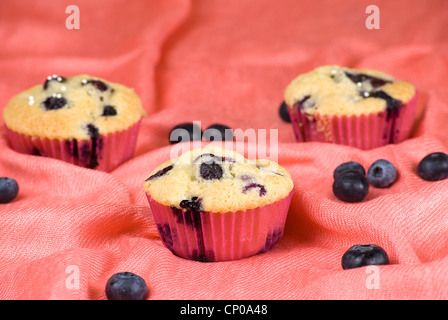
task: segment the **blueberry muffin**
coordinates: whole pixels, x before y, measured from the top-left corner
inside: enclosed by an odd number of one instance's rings
[[[86,75],[79,75],[68,77],[54,75],[48,77],[44,82],[18,94],[9,101],[3,112],[3,118],[11,146],[14,150],[24,153],[52,157],[73,163],[88,168],[109,171],[132,157],[134,150],[140,122],[145,113],[139,98],[133,90],[123,85],[109,82],[103,79]]]
[[[210,146],[187,151],[177,158],[168,161],[156,167],[144,182],[144,189],[162,240],[166,247],[175,254],[184,258],[203,261],[220,261],[240,259],[268,250],[283,236],[283,230],[293,191],[293,183],[289,174],[283,167],[269,160],[249,160],[235,151]]]
[[[413,127],[415,116],[417,93],[416,89],[411,83],[395,79],[391,76],[380,71],[369,69],[359,70],[332,65],[319,67],[294,79],[285,89],[284,98],[287,105],[294,131],[298,142],[317,141],[348,145],[364,149],[369,149],[392,143],[398,143],[408,138]]]

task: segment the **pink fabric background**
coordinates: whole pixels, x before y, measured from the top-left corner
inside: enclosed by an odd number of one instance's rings
[[[131,1],[119,0],[9,0],[0,2],[0,111],[13,95],[37,83],[43,83],[47,75],[55,73],[65,76],[86,73],[122,83],[134,88],[141,97],[148,116],[143,120],[135,157],[112,172],[105,173],[77,167],[54,159],[18,154],[8,147],[4,128],[0,129],[0,176],[14,177],[20,184],[20,195],[12,203],[0,205],[0,299],[105,299],[104,287],[108,278],[115,272],[131,271],[143,277],[149,286],[149,299],[448,299],[448,293],[448,181],[425,182],[416,175],[416,165],[424,155],[434,151],[448,152],[447,134],[448,110],[448,3],[444,0],[400,0],[396,1],[198,0]],[[200,119],[204,128],[215,121],[235,128],[278,129],[279,150],[278,161],[290,171],[295,183],[295,190],[283,239],[269,252],[239,261],[219,263],[201,263],[174,257],[160,242],[142,187],[143,181],[154,167],[169,157],[168,132],[176,123]],[[400,144],[364,151],[342,146],[315,143],[297,144],[290,125],[281,121],[277,114],[285,86],[297,75],[323,64],[376,68],[412,82],[420,91],[425,112],[412,138]],[[400,178],[390,189],[382,190],[372,188],[366,200],[356,204],[341,203],[331,192],[333,168],[344,161],[356,160],[368,167],[377,158],[385,158],[396,164]],[[340,259],[347,248],[357,243],[375,243],[387,249],[392,265],[380,267],[379,289],[368,289],[366,269],[341,270]],[[65,29],[65,8],[73,3],[80,8],[80,30]],[[365,7],[375,3],[380,9],[380,30],[367,30]],[[79,288],[73,289],[66,285],[73,266],[79,270]]]

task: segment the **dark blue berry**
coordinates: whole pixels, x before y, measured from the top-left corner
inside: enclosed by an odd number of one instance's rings
[[[333,177],[334,179],[340,175],[342,173],[348,171],[357,171],[361,173],[361,174],[365,176],[366,173],[364,168],[360,163],[353,161],[350,161],[343,163],[336,167],[336,168],[333,173]]]
[[[377,91],[369,94],[369,97],[371,97],[383,99],[386,101],[387,109],[389,111],[394,110],[398,108],[402,105],[401,101],[395,99],[385,92],[383,91]]]
[[[198,212],[202,211],[202,203],[201,205],[202,198],[194,197],[192,197],[191,200],[182,200],[180,203],[180,207],[186,209],[188,209],[194,212]]]
[[[170,133],[169,138],[171,144],[174,144],[182,142],[196,141],[200,141],[202,138],[202,131],[200,127],[196,124],[194,123],[182,123],[177,125],[172,129]]]
[[[145,280],[139,276],[131,272],[121,272],[115,274],[110,277],[106,284],[106,296],[108,300],[145,300],[147,293],[147,286]]]
[[[346,76],[353,82],[355,83],[366,82],[366,81],[370,82],[373,88],[376,88],[384,85],[391,82],[391,81],[386,80],[376,77],[361,73],[355,73],[345,72]]]
[[[369,191],[369,185],[366,177],[357,171],[346,171],[338,176],[333,183],[333,192],[336,197],[341,200],[345,202],[359,202],[365,199]]]
[[[88,134],[91,139],[91,148],[88,148],[88,145],[86,145],[87,149],[85,149],[83,153],[86,158],[90,156],[89,161],[87,165],[87,167],[92,169],[96,168],[99,164],[98,159],[98,150],[100,145],[99,136],[100,138],[99,130],[96,126],[92,124],[88,124],[87,127]]]
[[[282,120],[288,123],[292,122],[291,121],[290,116],[288,109],[288,107],[285,101],[283,101],[280,105],[279,110],[279,114]]]
[[[436,152],[429,154],[422,159],[418,165],[417,170],[418,175],[423,179],[429,181],[436,181],[446,179],[448,176],[448,155],[444,153],[440,152]]]
[[[16,198],[18,194],[19,190],[19,188],[18,183],[14,179],[7,177],[0,177],[0,203],[6,203],[10,202]]]
[[[63,107],[67,104],[67,100],[63,97],[61,96],[53,96],[46,98],[43,102],[44,108],[47,110],[54,110],[59,109]]]
[[[346,251],[342,257],[341,262],[343,269],[351,269],[365,266],[370,265],[389,265],[389,258],[385,250],[379,246],[374,244],[368,244],[366,245],[355,245],[350,248]]]
[[[109,88],[108,85],[103,82],[99,80],[87,80],[82,82],[82,85],[90,84],[92,85],[98,90],[102,92],[106,91]]]
[[[88,134],[91,139],[95,139],[99,137],[99,131],[97,127],[92,124],[88,124],[87,126]]]
[[[255,188],[259,188],[259,196],[261,197],[265,195],[267,191],[266,190],[265,186],[261,184],[253,183],[251,183],[243,187],[243,193],[245,193],[249,190]]]
[[[201,223],[202,225],[201,216],[201,212],[203,211],[202,206],[202,198],[192,197],[191,200],[182,200],[180,203],[180,207],[187,210],[179,211],[171,210],[176,213],[177,220],[182,220],[185,224],[197,229],[201,231]],[[182,217],[181,218],[177,216],[179,213]]]
[[[223,175],[223,171],[220,165],[218,164],[214,161],[207,161],[209,162],[205,162],[200,165],[200,174],[202,178],[206,180],[210,180],[221,179]]]
[[[47,89],[51,81],[56,81],[60,83],[62,83],[66,81],[66,79],[67,78],[56,75],[51,75],[53,76],[49,76],[44,83],[43,88],[45,90]]]
[[[387,160],[383,159],[379,159],[374,162],[369,168],[367,174],[367,179],[371,185],[377,188],[385,188],[391,186],[395,181],[397,176],[397,172],[395,167],[392,163]]]
[[[204,141],[233,141],[234,135],[233,137],[233,132],[231,128],[225,125],[219,124],[213,124],[208,127],[204,132],[202,137]]]
[[[107,106],[104,106],[102,116],[113,116],[117,115],[117,112],[114,106],[109,105],[105,105]]]
[[[169,171],[173,169],[173,164],[162,169],[157,171],[157,172],[146,179],[146,181],[148,181],[164,175]]]

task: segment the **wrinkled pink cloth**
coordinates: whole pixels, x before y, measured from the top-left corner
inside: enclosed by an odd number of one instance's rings
[[[85,73],[134,87],[149,115],[143,120],[134,158],[110,173],[81,168],[55,159],[19,154],[9,148],[4,128],[0,129],[0,176],[14,177],[20,185],[20,195],[11,203],[0,205],[0,299],[106,299],[104,288],[109,277],[116,272],[129,271],[144,277],[149,289],[148,299],[448,299],[448,293],[448,201],[448,180],[427,183],[416,175],[416,165],[426,154],[437,151],[448,152],[447,134],[448,110],[448,3],[444,0],[420,0],[374,1],[380,11],[380,29],[368,29],[366,25],[368,1],[181,0],[99,0],[95,1],[9,0],[0,2],[0,111],[13,95],[45,80],[49,74],[72,75]],[[170,157],[169,131],[174,125],[186,121],[200,121],[203,128],[217,122],[244,130],[273,130],[278,133],[278,150],[273,153],[293,177],[295,189],[282,240],[268,252],[238,261],[207,263],[185,260],[175,256],[161,244],[142,186],[144,180],[155,167]],[[277,113],[286,85],[298,74],[324,64],[336,64],[359,68],[375,68],[413,83],[421,94],[420,105],[423,109],[412,138],[402,143],[364,151],[353,148],[323,143],[295,143],[291,125],[281,120]],[[352,159],[367,167],[380,157],[395,163],[399,173],[398,181],[388,189],[371,188],[368,196],[362,203],[348,204],[336,199],[331,190],[333,169],[341,163]],[[351,245],[377,243],[388,252],[392,264],[387,266],[341,270],[341,256]],[[77,4],[80,14],[80,29],[66,29],[66,7]],[[247,150],[258,147],[248,141]]]

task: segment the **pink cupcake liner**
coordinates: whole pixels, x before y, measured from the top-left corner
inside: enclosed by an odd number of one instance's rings
[[[174,254],[185,259],[201,261],[228,261],[246,258],[269,250],[282,238],[287,215],[293,194],[292,190],[288,196],[272,204],[254,209],[242,211],[223,213],[195,212],[184,209],[179,209],[159,204],[147,194],[148,201],[163,244]]]
[[[63,140],[33,137],[21,134],[14,131],[5,126],[9,142],[12,149],[21,153],[49,157],[65,161],[79,166],[107,172],[111,171],[123,163],[132,158],[135,148],[138,134],[141,122],[140,120],[129,128],[118,132],[105,135],[100,135],[96,138],[81,140],[71,139]]]
[[[409,138],[415,121],[417,102],[417,92],[410,101],[395,110],[382,112],[374,114],[355,116],[321,116],[317,115],[313,117],[305,115],[302,111],[297,108],[293,107],[288,108],[294,132],[298,142],[326,142],[344,145],[352,146],[360,149],[367,150],[393,143],[399,143]]]

